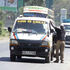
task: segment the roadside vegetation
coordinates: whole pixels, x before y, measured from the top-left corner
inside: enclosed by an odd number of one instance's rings
[[[9,35],[9,34],[6,28],[4,28],[5,22],[4,21],[6,16],[5,11],[4,13],[1,9],[0,11],[0,39],[4,37],[8,37]]]
[[[3,21],[0,21],[0,39],[2,39],[6,37],[8,38],[9,37],[9,33],[7,29],[4,28],[4,24]]]

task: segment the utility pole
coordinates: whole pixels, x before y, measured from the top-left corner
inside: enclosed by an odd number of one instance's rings
[[[46,8],[46,0],[43,0],[43,3]]]
[[[24,0],[17,0],[17,17],[19,14],[19,8],[20,8],[24,6]]]
[[[53,1],[54,0],[46,0],[46,7],[52,9]]]

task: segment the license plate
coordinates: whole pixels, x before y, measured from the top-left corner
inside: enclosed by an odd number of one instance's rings
[[[36,51],[22,51],[22,55],[36,55]]]

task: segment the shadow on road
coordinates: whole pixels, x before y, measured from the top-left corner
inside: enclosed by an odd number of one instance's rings
[[[69,48],[70,50],[70,47],[65,46],[67,47],[64,48]]]
[[[43,59],[33,59],[27,58],[24,58],[20,59],[15,59],[17,60],[13,62],[19,62],[22,63],[20,62],[25,63],[45,63],[45,60]],[[11,62],[9,57],[0,57],[0,61],[7,62]]]
[[[9,62],[10,60],[10,58],[8,57],[0,57],[0,61],[5,61]]]

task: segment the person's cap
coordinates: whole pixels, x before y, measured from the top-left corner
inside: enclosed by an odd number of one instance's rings
[[[64,29],[64,25],[62,23],[60,26],[61,29]]]

